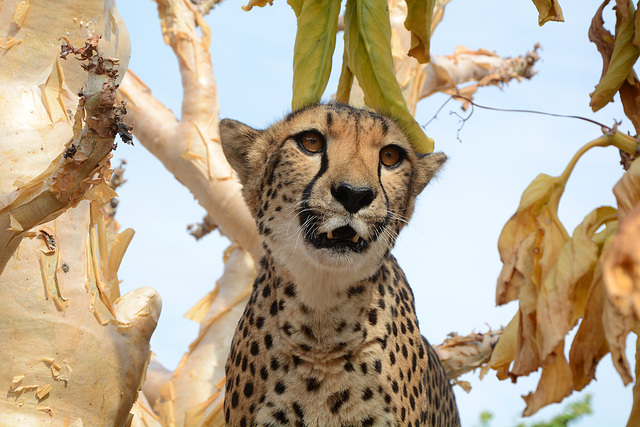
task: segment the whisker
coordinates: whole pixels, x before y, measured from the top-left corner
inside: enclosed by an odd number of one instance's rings
[[[291,257],[293,257],[297,249],[298,243],[302,232],[305,232],[305,236],[307,235],[306,228],[310,222],[312,222],[315,218],[315,216],[311,216],[306,219],[306,221],[299,227],[298,227],[296,240],[293,251],[292,252]]]
[[[289,232],[292,222],[298,218],[298,216],[293,216],[295,217],[292,217],[287,228],[287,237],[289,237]],[[297,213],[300,214],[306,212],[311,212],[313,211],[309,208],[305,209],[304,209]],[[310,216],[305,222],[309,220],[309,218],[313,218]]]

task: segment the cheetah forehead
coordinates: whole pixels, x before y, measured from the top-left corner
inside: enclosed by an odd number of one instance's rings
[[[376,148],[391,143],[399,145],[412,150],[410,143],[401,129],[392,119],[369,110],[357,109],[347,105],[339,104],[322,104],[313,106],[291,113],[271,128],[277,142],[291,135],[307,130],[313,129],[319,131],[331,139],[338,139],[346,141],[353,141],[358,144],[370,145]]]

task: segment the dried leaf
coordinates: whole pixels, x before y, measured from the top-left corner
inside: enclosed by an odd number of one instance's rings
[[[425,135],[422,129],[408,110],[404,97],[393,72],[393,60],[391,52],[391,30],[386,0],[348,0],[344,16],[345,28],[345,59],[347,59],[348,70],[357,78],[364,92],[365,101],[368,106],[395,119],[407,135],[415,149],[421,153],[428,153],[433,151],[434,145],[433,140]],[[344,97],[345,83],[349,78],[342,75],[339,93]]]
[[[319,102],[325,90],[331,70],[333,52],[335,48],[336,36],[340,6],[340,1],[332,0],[307,1],[298,0],[289,2],[296,13],[297,19],[297,33],[294,47],[293,72],[293,90],[292,107],[294,111],[304,107]]]
[[[508,378],[509,367],[512,361],[514,360],[518,334],[520,313],[518,311],[506,328],[495,347],[488,365],[497,371],[497,377],[501,380]]]
[[[566,231],[557,216],[558,203],[563,192],[568,176],[553,177],[541,173],[525,190],[516,214],[507,222],[499,238],[498,247],[504,266],[498,280],[496,300],[499,305],[518,298],[520,307],[517,344],[512,373],[516,375],[526,375],[538,369],[541,363],[540,354],[537,339],[538,335],[537,318],[538,295],[543,280],[555,264],[561,249],[569,238]]]
[[[629,17],[625,18],[621,12],[617,11],[616,15],[617,19],[616,26],[614,46],[611,56],[608,68],[593,92],[590,94],[591,98],[590,104],[594,112],[600,109],[609,102],[612,101],[613,97],[625,81],[633,66],[640,55],[640,47],[634,45],[632,41],[635,35],[634,20]],[[635,10],[633,6],[630,2],[628,12],[632,17]]]
[[[610,298],[605,298],[604,302],[603,317],[603,322],[604,332],[610,351],[613,364],[625,385],[627,385],[633,381],[630,368],[629,363],[626,357],[626,340],[627,336],[632,329],[634,322],[631,316],[621,313],[616,306],[612,303]],[[605,284],[607,283],[605,278]]]
[[[631,413],[626,427],[632,427],[640,425],[640,382],[636,379],[640,378],[640,335],[636,340],[636,360],[635,373],[636,381],[633,387],[633,403]]]
[[[539,14],[539,23],[540,27],[549,21],[564,21],[564,20],[561,8],[557,0],[532,0],[538,10]]]
[[[630,0],[615,0],[616,4],[615,8],[619,11],[624,19],[629,19],[631,16],[628,9],[630,2]]]
[[[640,134],[640,81],[632,68],[619,90],[619,93],[625,114],[629,118],[633,124],[637,135]],[[640,16],[640,13],[636,13],[637,16]],[[640,33],[636,33],[637,36]]]
[[[536,391],[523,397],[527,406],[523,412],[523,416],[530,416],[534,414],[543,407],[551,403],[559,402],[571,394],[573,388],[572,371],[564,355],[564,342],[561,342],[547,360],[542,372]]]
[[[629,168],[614,187],[613,192],[616,198],[619,212],[619,218],[622,222],[627,216],[640,202],[640,157],[632,162]]]
[[[603,256],[603,274],[608,298],[605,302],[603,319],[605,336],[609,345],[613,362],[624,383],[627,384],[632,381],[632,377],[629,365],[625,355],[626,337],[639,318],[640,308],[640,246],[637,242],[640,238],[640,203],[635,208],[625,216],[613,241]]]
[[[608,345],[604,336],[604,332],[602,322],[604,299],[606,298],[601,277],[594,278],[593,286],[587,300],[587,304],[584,316],[577,333],[572,343],[571,349],[569,357],[574,380],[574,389],[581,390],[595,378],[596,367],[598,363],[609,351]]]
[[[610,0],[604,0],[596,12],[593,18],[588,32],[589,40],[595,44],[603,59],[603,68],[601,76],[602,78],[604,76],[609,66],[609,62],[613,51],[615,38],[609,31],[604,28],[604,21],[602,15],[604,9]]]
[[[603,263],[603,269],[605,282],[610,301],[621,314],[627,317],[640,318],[640,244],[640,203],[620,222],[620,227],[616,236],[604,256]]]
[[[569,355],[569,360],[572,371],[575,390],[581,390],[595,378],[596,367],[600,360],[610,351],[605,336],[603,322],[604,305],[606,297],[602,275],[601,262],[597,262],[592,281],[586,301],[581,323],[572,343]],[[617,222],[613,221],[607,224],[607,228],[601,234],[602,240],[598,245],[603,247],[602,251],[606,251],[606,249],[613,239],[617,230]]]
[[[517,211],[506,224],[501,233],[498,244],[501,259],[504,265],[499,277],[496,292],[496,304],[501,305],[518,298],[523,288],[527,286],[532,286],[537,290],[541,282],[542,271],[540,267],[551,267],[555,260],[562,246],[568,238],[567,233],[557,217],[557,209],[560,197],[564,190],[566,179],[562,177],[553,177],[541,173],[527,188],[523,194]]]
[[[417,59],[421,63],[426,63],[430,61],[430,40],[432,23],[435,0],[406,0],[407,6],[407,16],[405,22],[405,28],[411,32],[411,46],[407,54]]]
[[[544,277],[538,298],[537,310],[536,315],[539,347],[541,360],[545,360],[554,350],[582,315],[581,309],[592,281],[594,271],[598,260],[599,246],[592,240],[596,230],[603,224],[617,219],[617,210],[610,207],[601,207],[592,211],[576,228],[570,240],[566,242],[549,274]]]

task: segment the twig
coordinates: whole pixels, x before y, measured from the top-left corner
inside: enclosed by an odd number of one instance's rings
[[[563,118],[568,118],[577,119],[589,122],[597,125],[605,129],[609,132],[613,132],[616,126],[612,127],[607,126],[601,123],[591,119],[579,116],[573,115],[567,115],[552,113],[545,112],[533,110],[521,109],[505,109],[501,108],[484,106],[476,103],[470,99],[466,97],[459,95],[453,94],[451,98],[461,99],[471,104],[472,106],[488,110],[504,112],[526,113],[535,114]]]

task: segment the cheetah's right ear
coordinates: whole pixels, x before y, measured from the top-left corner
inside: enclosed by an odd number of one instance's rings
[[[229,163],[237,173],[241,183],[243,185],[247,182],[250,173],[253,169],[250,153],[255,146],[256,141],[262,132],[238,121],[230,119],[222,119],[219,124],[219,129],[223,151],[226,158]]]

